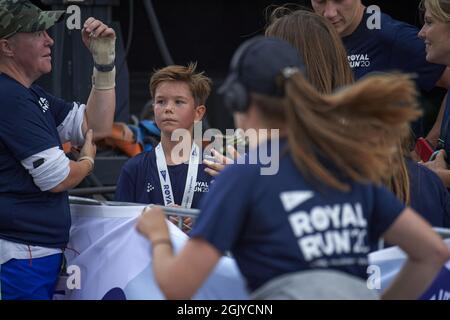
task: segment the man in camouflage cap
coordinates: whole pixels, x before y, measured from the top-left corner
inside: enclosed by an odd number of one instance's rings
[[[63,250],[68,242],[70,219],[68,196],[66,191],[78,185],[93,169],[96,150],[92,135],[100,139],[110,134],[115,110],[115,31],[95,18],[86,19],[82,32],[82,40],[93,56],[94,66],[92,79],[93,85],[90,96],[86,105],[73,102],[66,102],[51,95],[33,83],[43,75],[52,71],[51,47],[55,43],[46,30],[62,19],[65,11],[43,11],[27,0],[0,0],[0,178],[0,258],[0,299],[51,299],[60,271]],[[64,154],[62,144],[66,142],[82,147],[78,161],[70,161]]]

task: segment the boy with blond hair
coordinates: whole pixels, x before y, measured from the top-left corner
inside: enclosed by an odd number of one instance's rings
[[[201,121],[206,111],[205,103],[211,91],[211,80],[202,73],[196,73],[196,64],[191,63],[187,67],[174,65],[156,71],[150,79],[150,91],[153,102],[155,121],[161,132],[161,143],[152,151],[143,153],[129,160],[122,169],[117,186],[116,197],[117,201],[170,206],[180,206],[186,208],[198,208],[200,199],[209,189],[209,185],[212,177],[207,174],[201,160],[201,147],[195,143],[193,137],[193,130],[195,123]],[[181,130],[185,130],[181,141],[174,137]]]

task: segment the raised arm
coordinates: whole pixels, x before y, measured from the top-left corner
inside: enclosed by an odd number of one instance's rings
[[[86,19],[82,33],[83,42],[92,54],[94,61],[94,68],[92,80],[92,89],[87,104],[86,112],[83,123],[83,133],[90,129],[94,130],[95,141],[101,139],[107,136],[111,133],[114,117],[116,100],[115,95],[115,82],[116,70],[114,65],[115,59],[115,42],[116,38],[115,31],[100,21],[92,18]]]

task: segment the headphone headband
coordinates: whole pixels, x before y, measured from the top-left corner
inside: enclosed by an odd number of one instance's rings
[[[291,70],[303,70],[304,66],[297,50],[288,43],[280,39],[261,36],[257,36],[243,43],[236,51],[231,61],[230,68],[230,72],[225,82],[219,90],[219,94],[223,96],[225,106],[232,112],[246,112],[250,104],[250,96],[249,92],[253,92],[273,96],[283,96],[283,91],[278,85],[276,81],[277,76],[282,75],[284,70],[288,68]]]

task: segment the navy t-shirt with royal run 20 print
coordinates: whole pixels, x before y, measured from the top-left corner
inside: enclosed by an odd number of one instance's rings
[[[350,192],[341,192],[317,182],[311,183],[299,172],[290,156],[286,155],[281,158],[279,172],[273,176],[262,176],[260,170],[263,165],[231,165],[216,179],[209,193],[202,199],[200,215],[190,234],[192,238],[203,238],[222,253],[231,252],[248,283],[249,289],[253,291],[272,279],[281,275],[306,270],[320,268],[331,268],[343,271],[365,279],[367,275],[367,254],[377,247],[379,238],[391,225],[405,208],[392,193],[381,187],[352,183]]]
[[[21,161],[43,151],[56,147],[62,148],[57,128],[64,120],[73,107],[73,103],[67,103],[45,92],[42,88],[35,86],[28,88],[4,74],[0,74],[0,206],[0,238],[9,241],[24,244],[53,248],[64,248],[68,242],[70,223],[69,201],[67,193],[57,193],[43,192],[35,185],[32,177],[26,169],[21,165]]]
[[[155,148],[151,151],[142,153],[127,161],[123,167],[117,184],[117,188],[115,197],[115,201],[147,204],[164,205],[164,201],[157,167]],[[175,204],[181,205],[184,193],[189,164],[181,164],[174,166],[168,166],[169,175],[170,177]],[[205,166],[200,162],[198,170],[197,179],[194,196],[191,208],[198,208],[200,199],[209,191],[210,185],[213,178],[205,172]]]
[[[358,27],[351,35],[342,38],[344,44],[346,48],[350,65],[357,80],[372,72],[388,72],[397,71],[410,74],[414,74],[417,87],[426,92],[428,92],[433,89],[445,70],[446,66],[442,65],[432,64],[426,61],[426,53],[424,41],[418,37],[419,30],[415,27],[404,22],[398,21],[385,14],[381,13],[380,28],[368,29],[368,20],[371,15],[366,12],[363,17],[362,21]],[[424,126],[422,118],[412,124],[412,129],[417,138],[425,134],[423,126]]]
[[[392,19],[391,17],[385,14],[381,13],[381,21],[379,29],[368,29],[368,19],[372,15],[365,13],[362,21],[356,30],[350,35],[342,38],[348,54],[348,59],[356,78],[359,79],[371,72],[379,72],[400,71],[406,73],[413,73],[417,75],[416,82],[419,88],[425,91],[430,91],[435,85],[442,75],[446,67],[443,65],[432,64],[426,61],[426,54],[424,41],[418,37],[419,30],[415,27],[406,23]]]

